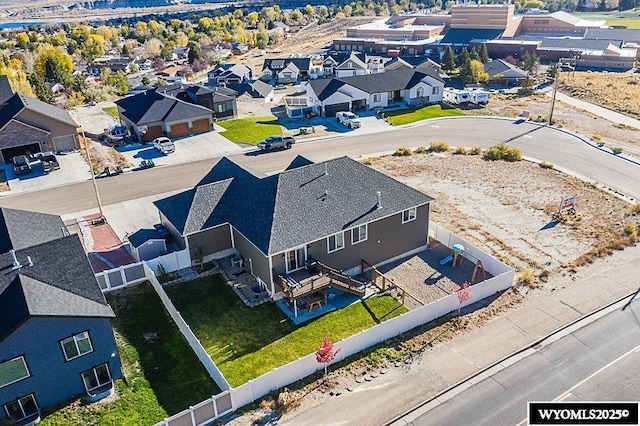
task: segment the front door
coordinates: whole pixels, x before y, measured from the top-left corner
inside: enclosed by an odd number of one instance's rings
[[[307,258],[306,253],[306,247],[305,246],[286,252],[285,256],[286,272],[289,273],[301,269],[305,266]]]

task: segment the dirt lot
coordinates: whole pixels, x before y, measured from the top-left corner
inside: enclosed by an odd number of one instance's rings
[[[561,102],[557,101],[554,110],[554,119],[556,124],[590,138],[596,142],[602,142],[609,147],[622,147],[624,152],[640,158],[640,129],[634,129],[615,125],[609,121]],[[524,110],[530,111],[531,117],[535,118],[539,115],[548,120],[551,98],[543,94],[526,97],[520,97],[509,94],[491,94],[489,104],[484,108],[470,108],[464,112],[469,115],[496,115],[510,117],[520,116]]]

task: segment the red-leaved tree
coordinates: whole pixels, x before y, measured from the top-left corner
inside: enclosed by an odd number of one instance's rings
[[[330,362],[334,360],[335,356],[340,350],[340,348],[334,352],[333,348],[333,344],[329,337],[324,337],[321,347],[316,350],[316,358],[318,363],[324,364],[324,375],[327,376],[327,367]]]
[[[456,294],[459,301],[458,316],[460,315],[461,304],[466,301],[471,299],[473,297],[468,282],[464,282],[461,287],[454,283],[454,290]]]

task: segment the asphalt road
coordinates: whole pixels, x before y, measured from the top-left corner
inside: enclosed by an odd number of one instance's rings
[[[617,310],[566,336],[457,395],[414,420],[411,425],[519,425],[526,424],[528,401],[640,401],[640,321],[640,301],[635,301],[625,311]]]
[[[428,146],[433,140],[442,140],[451,145],[480,146],[485,148],[500,142],[506,142],[521,149],[526,156],[551,163],[563,171],[569,171],[584,178],[599,182],[624,194],[640,200],[640,166],[594,148],[572,136],[560,131],[524,122],[519,124],[506,120],[463,117],[455,119],[428,121],[420,125],[371,134],[338,137],[296,144],[293,149],[287,151],[263,153],[259,152],[249,152],[232,156],[233,160],[248,167],[268,173],[282,171],[297,154],[303,155],[314,161],[320,161],[344,155],[356,157],[394,150],[400,146]],[[102,203],[106,205],[156,194],[192,187],[215,163],[217,159],[206,160],[133,172],[97,181]],[[59,214],[65,214],[98,207],[91,182],[83,182],[49,190],[0,198],[0,206]],[[513,178],[527,179],[525,175]]]

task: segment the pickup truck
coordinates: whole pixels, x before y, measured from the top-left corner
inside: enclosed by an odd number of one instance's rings
[[[165,137],[161,137],[154,139],[153,144],[154,148],[160,152],[165,155],[175,152],[175,146],[173,142],[169,138]]]
[[[347,127],[353,129],[361,127],[361,122],[358,117],[358,116],[351,112],[347,111],[336,112],[336,120]]]
[[[290,149],[295,142],[295,138],[288,136],[289,137],[281,136],[271,136],[257,144],[258,148],[265,151],[273,149]]]

